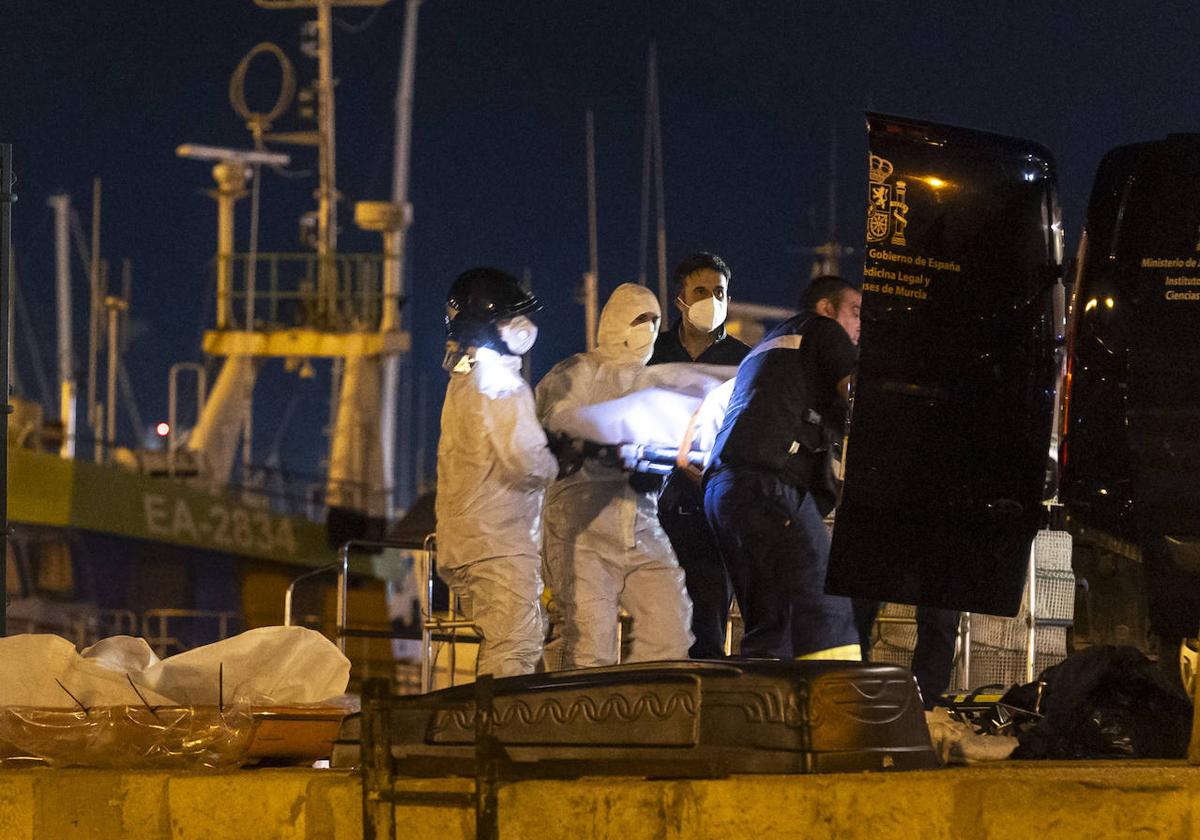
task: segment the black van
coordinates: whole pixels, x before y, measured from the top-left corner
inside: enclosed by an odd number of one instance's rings
[[[1068,362],[1061,403],[1060,496],[1073,537],[1073,563],[1080,585],[1075,616],[1075,646],[1110,643],[1135,645],[1173,658],[1178,641],[1200,631],[1200,133],[1119,147],[1106,154],[1097,171],[1075,265],[1068,335]]]

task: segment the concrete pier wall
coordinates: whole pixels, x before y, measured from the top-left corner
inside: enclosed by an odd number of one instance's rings
[[[520,782],[501,787],[499,816],[502,838],[641,840],[805,838],[900,838],[1127,837],[1200,838],[1200,770],[1179,762],[1063,763],[1011,763],[913,773],[809,776],[751,776],[720,780],[648,780],[620,778]],[[279,769],[208,773],[28,769],[0,772],[0,837],[4,840],[70,840],[74,838],[127,838],[131,840],[358,840],[362,835],[359,777],[348,772]],[[407,840],[467,840],[474,835],[474,814],[468,809],[399,805],[397,837]],[[471,780],[405,780],[404,790],[470,791]]]

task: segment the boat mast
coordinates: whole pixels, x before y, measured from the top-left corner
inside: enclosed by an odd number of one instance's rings
[[[226,357],[210,395],[206,394],[198,403],[198,417],[187,442],[187,449],[196,453],[211,487],[215,490],[229,481],[235,454],[238,435],[245,430],[245,417],[252,409],[252,397],[257,371],[254,356],[238,346],[237,352],[215,353]],[[288,155],[261,151],[245,151],[185,143],[175,150],[180,157],[206,161],[217,160],[212,173],[217,188],[209,193],[218,206],[216,318],[216,333],[236,333],[232,303],[235,257],[235,203],[245,195],[247,168],[256,173],[261,164],[285,166],[291,161]],[[172,418],[168,449],[169,472],[175,473],[175,422]],[[169,380],[169,391],[174,392],[174,372]],[[169,400],[174,418],[174,397]],[[247,307],[247,314],[252,312],[252,300]]]
[[[407,0],[395,111],[395,140],[392,194],[392,203],[401,210],[398,226],[389,236],[385,235],[385,275],[383,309],[380,326],[382,333],[400,328],[400,301],[403,294],[407,230],[413,219],[412,207],[408,200],[413,92],[415,73],[418,16],[421,0]],[[396,434],[397,407],[401,357],[399,353],[389,353],[383,359],[380,432],[385,497],[388,501],[385,513],[390,516],[395,497]]]
[[[100,322],[101,269],[100,248],[101,202],[102,180],[97,176],[93,181],[93,198],[89,280],[89,323],[87,409],[86,413],[93,440],[94,458],[98,464],[102,458],[102,440],[99,405],[96,400]]]
[[[597,336],[598,302],[598,239],[594,128],[593,112],[589,109],[586,113],[586,155],[588,202],[589,266],[589,271],[584,275],[583,293],[585,312],[585,348],[590,351],[595,348]]]
[[[652,170],[656,204],[656,231],[657,265],[660,307],[663,314],[660,331],[668,330],[668,293],[666,263],[665,209],[660,103],[657,67],[656,44],[652,41],[649,47],[647,61],[646,103],[643,155],[643,166],[640,251],[639,256],[639,284],[647,285],[647,249]]]
[[[651,196],[652,158],[652,100],[649,83],[649,60],[647,66],[647,84],[646,88],[642,168],[642,185],[640,215],[640,238],[638,283],[643,286],[647,286],[647,267],[649,220],[649,208]],[[664,311],[664,329],[667,318]]]
[[[117,413],[116,409],[118,368],[120,363],[120,322],[127,309],[127,303],[123,298],[113,295],[105,295],[104,304],[107,314],[107,325],[106,329],[107,345],[105,418],[106,424],[105,435],[106,447],[110,452],[115,450],[117,427]]]
[[[826,243],[808,249],[814,256],[809,279],[824,275],[841,275],[841,259],[853,253],[853,249],[838,242],[836,230],[837,182],[837,132],[835,123],[831,130],[831,139],[829,165],[828,204],[828,230]]]
[[[60,419],[62,430],[60,456],[69,459],[75,457],[76,437],[76,385],[73,368],[72,325],[72,302],[70,278],[70,222],[71,206],[70,195],[59,194],[50,197],[47,202],[54,212],[57,321],[57,360],[60,401]]]
[[[829,166],[829,172],[830,176],[828,185],[829,217],[828,235],[831,242],[836,239],[836,202],[837,182],[836,173],[837,151],[837,131],[835,123],[831,130],[831,140]]]
[[[657,255],[660,309],[665,315],[668,304],[668,293],[666,261],[665,208],[661,115],[656,50],[656,45],[652,42],[650,48],[650,85],[652,93],[653,111],[654,160],[656,176],[655,186],[657,194],[656,213]],[[665,327],[666,320],[664,316],[662,323]]]
[[[9,354],[8,313],[11,273],[11,206],[17,196],[10,190],[15,180],[12,171],[12,147],[8,144],[0,144],[0,403],[3,407],[2,431],[6,440],[10,413],[12,408],[8,401],[9,387]],[[8,534],[8,450],[6,445],[0,453],[0,475],[6,479],[0,486],[0,533]],[[7,573],[0,581],[0,638],[7,634]]]
[[[309,357],[332,358],[335,375],[331,384],[331,428],[326,497],[328,508],[356,509],[374,519],[390,515],[394,443],[382,439],[387,429],[394,439],[395,386],[382,381],[385,367],[394,381],[398,363],[388,359],[408,350],[410,338],[400,325],[403,237],[410,215],[406,202],[357,202],[354,219],[360,228],[382,234],[385,254],[338,255],[336,190],[332,12],[335,6],[379,6],[386,0],[254,0],[259,7],[275,10],[308,8],[316,11],[318,77],[314,84],[318,109],[316,131],[269,133],[271,123],[289,107],[294,89],[290,62],[276,44],[259,44],[244,58],[231,83],[231,101],[255,139],[255,150],[247,152],[188,145],[177,150],[182,156],[213,157],[231,166],[270,162],[264,141],[317,146],[319,169],[315,284],[306,289],[310,275],[284,281],[298,283],[296,291],[272,287],[261,302],[269,317],[260,324],[251,266],[246,273],[246,322],[239,324],[226,306],[223,310],[228,321],[205,333],[205,351],[226,360],[190,438],[188,448],[197,451],[210,482],[221,484],[229,479],[237,437],[249,431],[244,412],[249,410],[259,359],[282,358],[290,368],[304,370]],[[250,60],[262,51],[272,52],[281,64],[284,80],[276,106],[268,113],[251,112],[244,101],[244,75]],[[407,194],[408,103],[411,99],[411,65],[400,91],[403,153],[397,165],[394,188]],[[298,301],[294,325],[283,328],[278,318],[280,302]],[[405,34],[410,47],[415,41],[416,16],[412,13]],[[231,295],[234,280],[232,271],[222,276]],[[289,255],[270,255],[272,270]],[[382,262],[382,272],[374,273],[371,267]],[[252,243],[251,260],[259,258]],[[385,476],[385,457],[392,459]],[[416,58],[411,49],[406,61]]]
[[[395,124],[395,140],[392,197],[393,202],[406,209],[406,225],[400,232],[399,243],[401,250],[398,277],[403,275],[403,250],[407,226],[411,223],[411,208],[408,203],[413,93],[417,39],[418,13],[422,0],[407,0],[401,60],[396,99]]]
[[[333,59],[332,0],[316,0],[318,44],[318,77],[317,81],[319,182],[318,191],[318,304],[327,318],[332,318],[336,312],[337,276],[333,261],[337,246],[337,208],[334,94],[332,72]]]

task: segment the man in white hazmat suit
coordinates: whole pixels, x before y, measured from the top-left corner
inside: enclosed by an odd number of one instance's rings
[[[535,297],[522,289],[516,279],[494,268],[477,268],[464,273],[454,282],[447,300],[447,369],[451,374],[442,413],[436,506],[439,574],[453,590],[469,599],[472,619],[484,638],[476,670],[502,677],[533,673],[541,656],[544,637],[540,565],[541,515],[545,487],[556,475],[559,467],[535,414],[531,390],[520,374],[521,357],[532,347],[538,331],[527,316],[541,308]]]
[[[684,588],[684,577],[658,519],[656,489],[634,489],[630,475],[588,459],[577,473],[553,483],[547,493],[544,568],[553,596],[563,615],[563,655],[565,668],[613,665],[618,659],[618,607],[624,607],[633,618],[634,626],[629,662],[686,658],[691,641],[691,604]],[[655,295],[643,286],[623,284],[615,290],[600,315],[597,349],[573,356],[556,365],[539,383],[536,393],[539,420],[553,431],[555,415],[586,405],[617,399],[639,386],[639,375],[652,352],[661,314]]]

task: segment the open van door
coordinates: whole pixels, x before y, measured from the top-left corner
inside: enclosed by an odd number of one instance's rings
[[[1032,540],[1040,524],[1055,400],[1057,326],[1054,319],[1054,293],[1061,274],[1062,244],[1055,164],[1048,150],[1030,141],[915,120],[871,114],[868,119],[870,157],[860,359],[844,460],[844,493],[836,518],[826,589],[835,594],[1014,616],[1020,605]]]
[[[1065,401],[1062,497],[1073,538],[1076,575],[1087,582],[1082,639],[1087,643],[1144,644],[1145,638],[1130,628],[1144,629],[1147,606],[1150,629],[1169,641],[1195,635],[1200,624],[1200,135],[1176,134],[1157,141],[1122,146],[1109,152],[1098,167],[1088,208],[1072,303],[1068,387]]]

